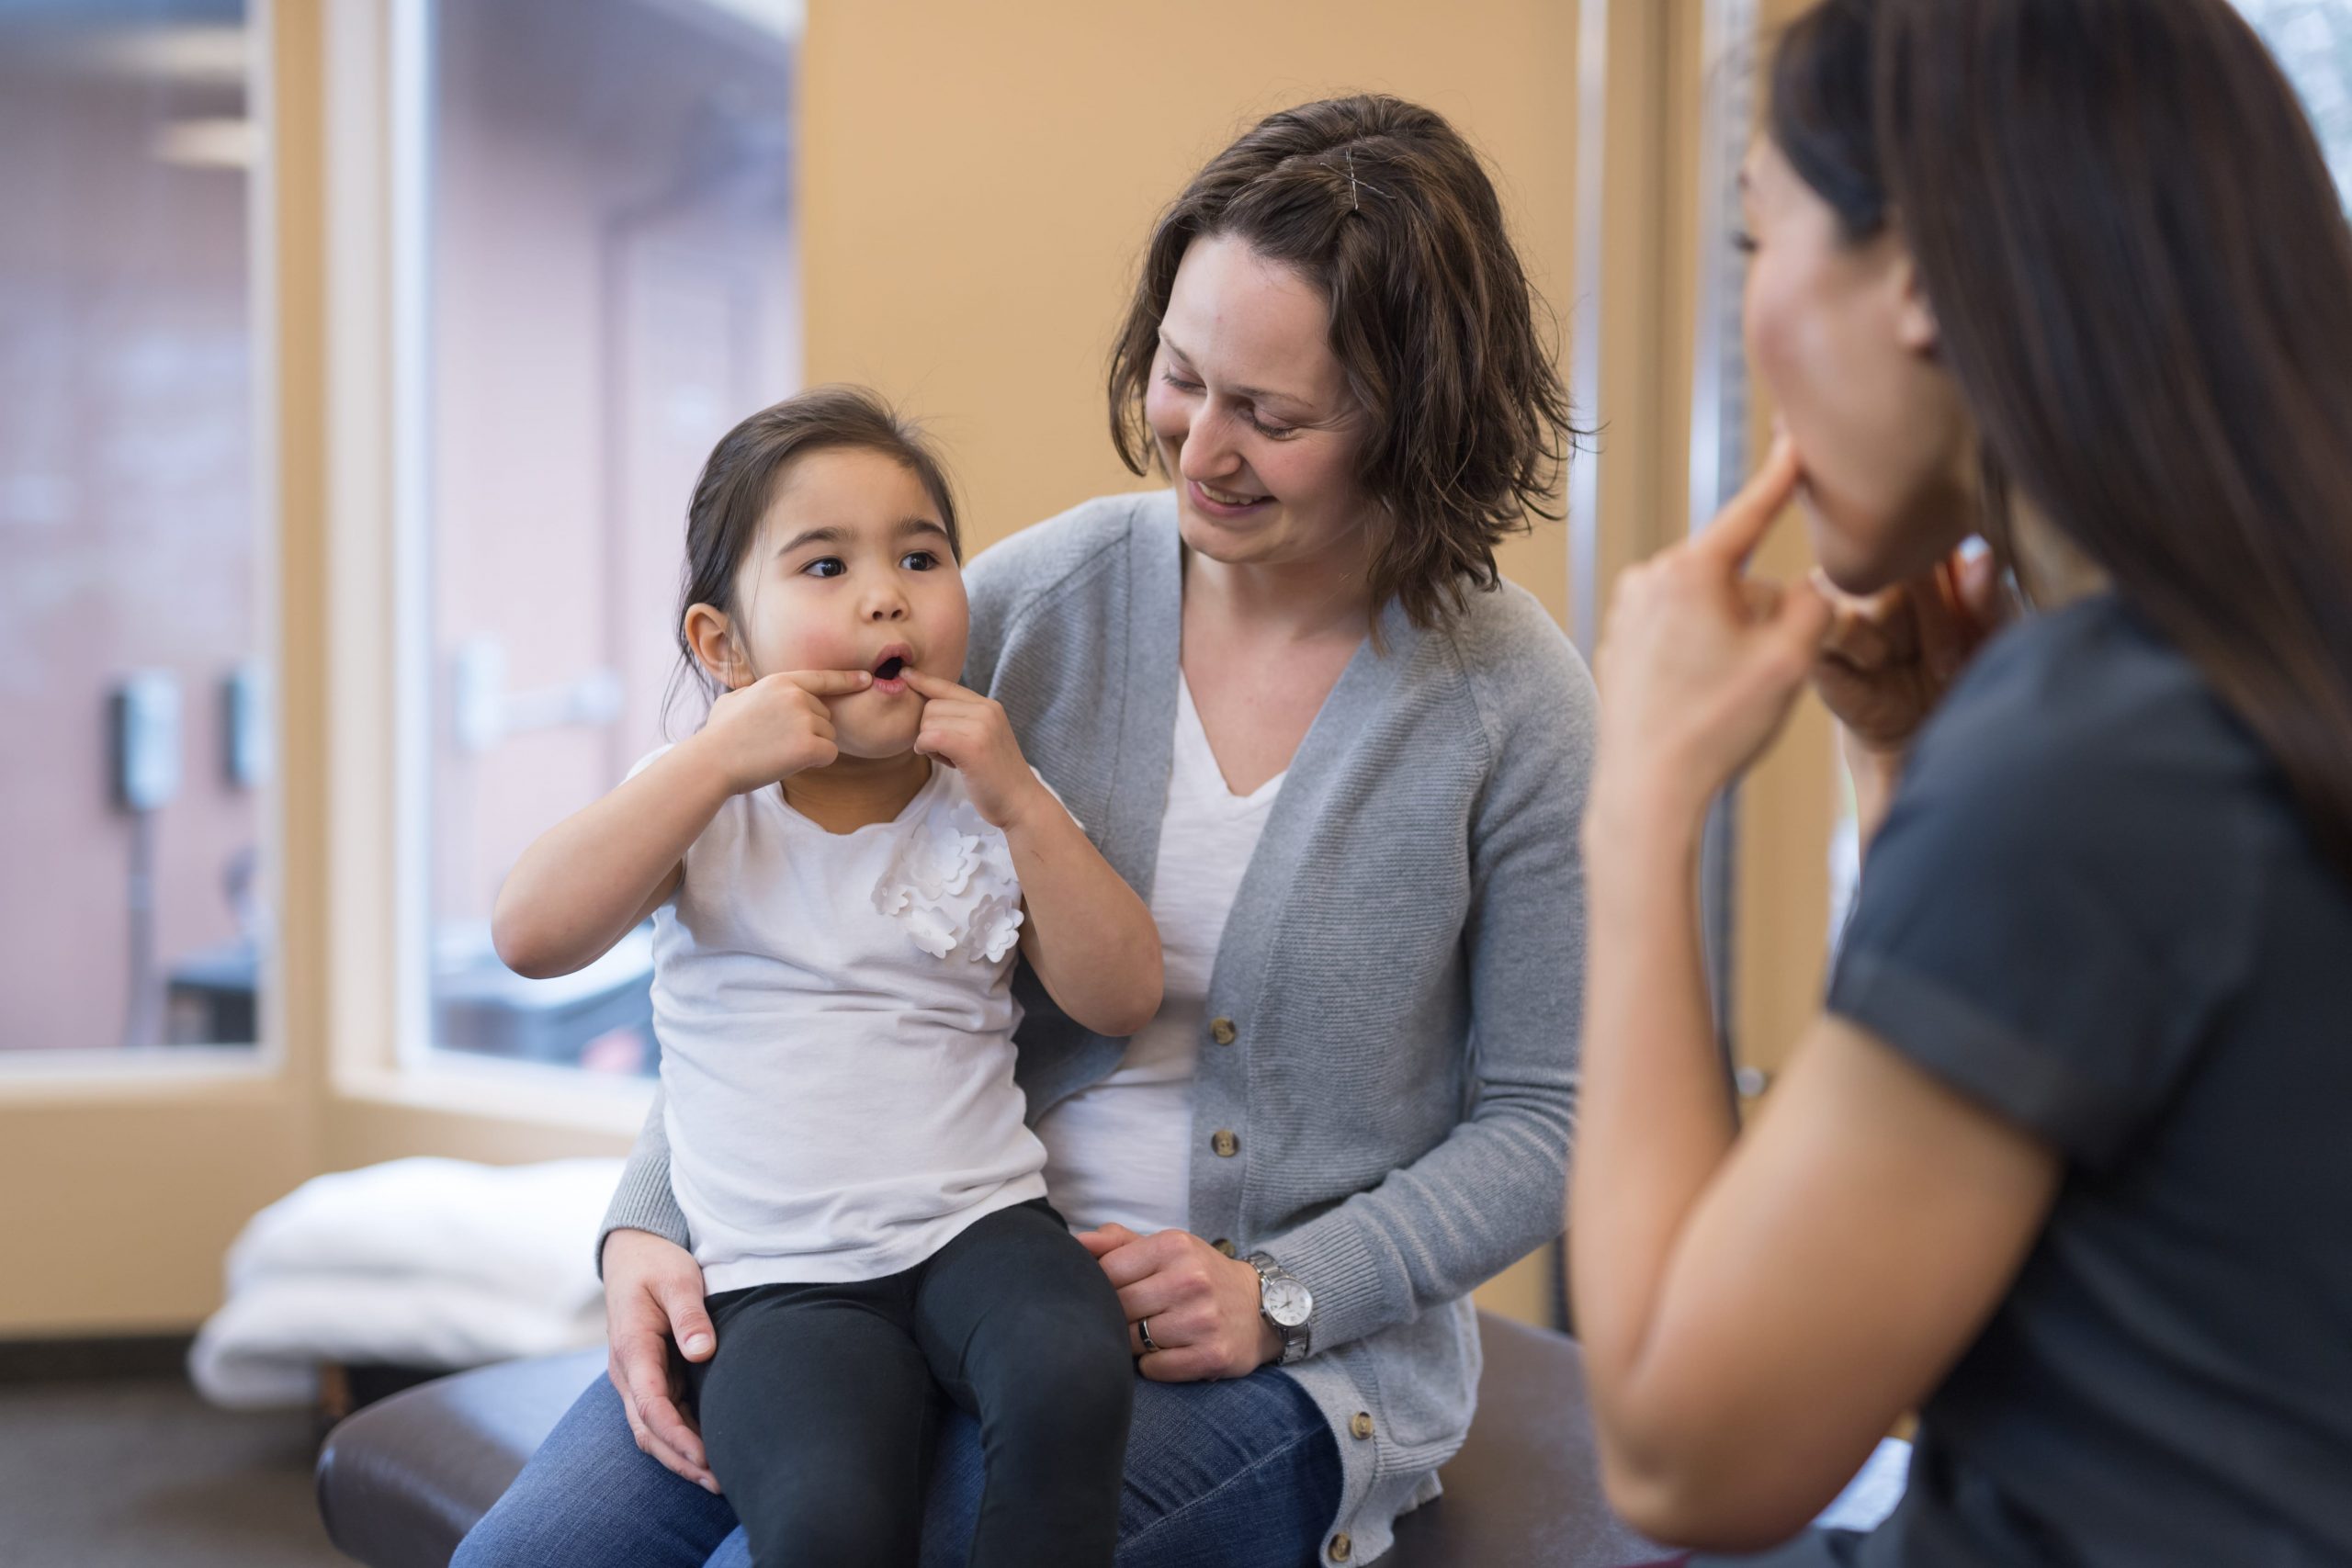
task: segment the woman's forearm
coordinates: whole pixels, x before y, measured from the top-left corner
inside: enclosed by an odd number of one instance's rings
[[[1901,750],[1876,747],[1860,739],[1852,729],[1839,727],[1840,748],[1855,794],[1858,840],[1860,850],[1865,853],[1884,818],[1902,777],[1905,753]]]
[[[1673,1252],[1687,1219],[1732,1145],[1737,1130],[1714,1036],[1700,929],[1696,878],[1703,811],[1646,795],[1597,804],[1585,833],[1590,902],[1582,1112],[1575,1157],[1569,1232],[1576,1321],[1585,1345],[1596,1404],[1615,1416],[1638,1401],[1645,1355]],[[1607,1422],[1614,1434],[1639,1429],[1638,1419]]]
[[[616,1229],[645,1230],[690,1249],[691,1233],[672,1187],[663,1090],[657,1082],[645,1122],[628,1154],[618,1184],[599,1228],[597,1241],[599,1274],[605,1242]]]
[[[1006,834],[1028,912],[1023,953],[1049,994],[1071,1019],[1094,1032],[1119,1038],[1135,1033],[1149,1021],[1159,1007],[1164,985],[1159,938],[1148,906],[1105,861],[1068,812],[1046,795],[1040,809]]]
[[[637,775],[540,836],[520,858],[501,886],[492,919],[493,942],[503,961],[518,974],[539,978],[573,972],[605,953],[667,893],[685,852],[713,818],[729,793],[723,775],[691,739],[658,758]]]

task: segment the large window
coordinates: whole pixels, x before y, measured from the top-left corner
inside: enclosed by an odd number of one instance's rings
[[[248,111],[250,36],[242,0],[17,0],[0,8],[0,1052],[252,1044],[260,1034],[260,974],[270,951],[262,797],[273,750],[259,590],[270,531],[257,506],[249,173],[257,140]]]
[[[2238,5],[2268,43],[2301,95],[2348,209],[2352,207],[2352,0],[2237,0]]]
[[[795,389],[800,359],[793,174],[797,6],[752,0],[452,0],[426,6],[409,92],[421,134],[422,194],[403,239],[420,280],[403,345],[420,366],[408,528],[423,548],[410,581],[414,727],[413,786],[424,796],[422,909],[425,1031],[439,1048],[624,1073],[652,1071],[650,938],[639,931],[597,964],[562,980],[526,981],[503,967],[490,944],[488,918],[502,877],[534,836],[618,782],[633,761],[697,718],[687,705],[664,713],[675,667],[674,611],[688,491],[707,448],[738,418]]]

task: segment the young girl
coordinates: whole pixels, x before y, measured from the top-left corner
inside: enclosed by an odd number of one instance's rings
[[[1161,954],[1149,914],[1023,759],[1001,707],[957,684],[969,627],[954,502],[933,455],[869,392],[834,387],[804,393],[743,421],[707,462],[690,508],[680,648],[717,697],[698,733],[640,761],[622,786],[541,837],[507,878],[493,919],[499,953],[520,974],[560,975],[591,962],[649,914],[655,919],[655,1003],[673,1185],[705,1273],[718,1348],[689,1372],[711,1461],[762,1564],[913,1563],[938,1402],[951,1399],[980,1419],[988,1469],[973,1564],[1109,1564],[1133,1385],[1125,1319],[1106,1276],[1046,1201],[1039,1144],[1013,1079],[1012,969],[1016,944],[1057,1002],[1087,1029],[1125,1036],[1152,1018],[1161,997]]]

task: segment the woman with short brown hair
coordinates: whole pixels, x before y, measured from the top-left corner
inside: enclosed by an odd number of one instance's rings
[[[1110,372],[1112,427],[1122,456],[1170,488],[1092,501],[986,551],[967,570],[973,637],[964,682],[1005,706],[1026,754],[1152,909],[1166,951],[1166,1003],[1131,1040],[1089,1034],[1025,985],[1017,1066],[1053,1198],[1119,1292],[1139,1370],[1117,1561],[1126,1568],[1365,1561],[1385,1551],[1396,1515],[1426,1500],[1469,1427],[1480,1360],[1470,1290],[1557,1233],[1576,1090],[1575,1004],[1583,934],[1576,829],[1594,723],[1589,678],[1557,627],[1528,594],[1498,581],[1494,547],[1549,502],[1573,433],[1535,301],[1477,156],[1438,115],[1392,98],[1355,96],[1272,115],[1208,164],[1159,221]],[[676,1564],[741,1561],[739,1534],[680,1410],[665,1359],[672,1339],[697,1361],[712,1343],[693,1241],[670,1193],[658,1107],[609,1219],[605,1247],[612,1363],[458,1555],[460,1563]],[[978,1512],[982,1431],[948,1412],[933,1451],[924,1561],[960,1562]]]

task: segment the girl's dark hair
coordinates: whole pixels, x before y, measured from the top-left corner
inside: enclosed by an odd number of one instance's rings
[[[1528,513],[1558,518],[1551,502],[1574,437],[1567,398],[1538,324],[1539,306],[1507,232],[1497,194],[1475,151],[1439,114],[1387,96],[1358,96],[1307,104],[1267,117],[1204,166],[1157,222],[1108,372],[1114,445],[1132,472],[1144,474],[1158,457],[1144,412],[1160,327],[1182,258],[1194,239],[1229,234],[1304,276],[1330,304],[1330,344],[1368,421],[1360,479],[1386,514],[1370,573],[1375,604],[1396,599],[1416,625],[1427,626],[1463,607],[1466,584],[1491,590],[1498,581],[1494,548],[1509,534],[1528,529]]]
[[[706,604],[736,619],[735,580],[745,555],[753,547],[781,478],[794,460],[820,450],[852,448],[872,451],[896,460],[919,480],[936,508],[957,561],[963,559],[960,527],[951,484],[942,461],[914,423],[902,418],[874,391],[852,385],[824,385],[800,392],[743,419],[717,444],[703,468],[688,508],[685,558],[676,615],[676,639],[685,671],[698,679],[707,697],[718,694],[718,683],[701,664],[685,635],[684,615],[695,604]]]
[[[2226,0],[1828,0],[1785,32],[1773,67],[1772,141],[1858,239],[1891,221],[1910,249],[1939,326],[1939,352],[1973,409],[1991,459],[2199,668],[2283,771],[2325,856],[2352,877],[2352,233],[2314,134],[2280,68]]]

